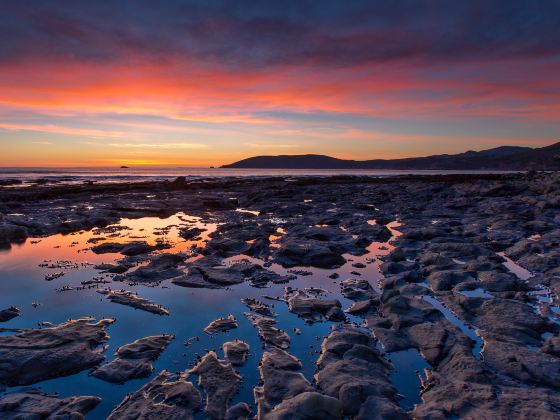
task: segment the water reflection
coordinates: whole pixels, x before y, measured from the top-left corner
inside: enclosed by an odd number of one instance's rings
[[[179,213],[167,218],[147,217],[136,219],[122,219],[119,223],[102,228],[43,238],[32,238],[0,254],[0,308],[18,306],[22,314],[1,326],[9,328],[32,328],[49,323],[56,325],[70,319],[91,316],[97,319],[116,318],[117,322],[107,328],[110,336],[105,353],[109,362],[116,348],[148,335],[173,334],[177,337],[154,363],[154,375],[163,369],[182,371],[192,366],[198,356],[212,349],[222,356],[221,344],[239,337],[252,347],[247,363],[238,369],[243,378],[240,390],[232,403],[243,401],[253,405],[252,387],[258,383],[258,364],[262,355],[262,344],[255,329],[243,314],[247,309],[240,300],[247,297],[264,300],[264,295],[283,297],[285,284],[271,284],[265,289],[253,288],[247,282],[225,289],[195,289],[179,287],[171,283],[127,285],[113,280],[113,275],[94,269],[99,264],[114,264],[124,256],[116,253],[95,254],[91,247],[108,242],[125,243],[144,241],[151,245],[166,243],[170,248],[154,252],[184,253],[194,259],[219,225],[212,220]],[[341,295],[339,281],[329,277],[334,271],[343,279],[353,277],[357,272],[379,291],[382,278],[379,257],[388,254],[392,248],[389,243],[372,243],[364,256],[344,255],[348,262],[337,270],[296,267],[291,269],[309,271],[311,275],[298,277],[288,285],[302,289],[309,287],[324,289],[327,298],[338,298],[345,309],[354,303]],[[71,376],[44,381],[34,385],[48,392],[58,392],[63,397],[74,395],[95,395],[102,398],[102,402],[87,418],[103,418],[129,393],[135,391],[151,378],[132,380],[122,385],[107,383],[89,375],[85,371]],[[277,315],[277,327],[288,332],[293,341],[288,351],[303,361],[303,374],[311,381],[323,338],[331,332],[331,322],[308,323],[289,312],[285,302],[268,301]],[[419,401],[419,382],[411,381],[419,364],[417,356],[409,353],[388,355],[395,367],[393,377],[400,392],[405,395],[405,407]],[[97,290],[106,287],[130,290],[169,309],[171,316],[164,317],[107,301]],[[237,319],[239,327],[228,332],[212,335],[203,334],[202,329],[216,318],[230,314]],[[231,263],[244,258],[283,275],[289,274],[284,267],[244,256],[236,256],[225,260]],[[395,239],[398,235],[398,222],[388,225]],[[348,315],[350,322],[361,326],[363,319]],[[288,232],[278,227],[275,241]],[[197,229],[193,238],[185,239],[185,231],[192,232]],[[6,329],[0,335],[14,334]],[[136,265],[146,264],[141,258]]]

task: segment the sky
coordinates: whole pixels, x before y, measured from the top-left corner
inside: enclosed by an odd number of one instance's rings
[[[351,159],[393,158],[479,150],[505,145],[540,147],[560,140],[560,0],[417,0],[369,1],[294,0],[254,1],[214,0],[186,1],[0,0],[0,166],[220,165],[256,155],[316,153]]]

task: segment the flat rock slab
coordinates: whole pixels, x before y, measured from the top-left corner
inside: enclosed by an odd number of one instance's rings
[[[309,419],[338,420],[343,418],[343,407],[341,402],[335,398],[331,397],[315,392],[304,392],[284,401],[275,407],[266,417],[269,420]]]
[[[250,346],[243,341],[239,340],[230,341],[223,344],[222,347],[225,357],[232,365],[237,366],[241,366],[246,362]]]
[[[100,397],[90,396],[69,397],[62,399],[55,395],[50,395],[42,392],[36,389],[28,389],[24,391],[10,393],[0,396],[0,417],[4,419],[83,419],[85,414],[97,406],[101,401]]]
[[[231,364],[218,359],[216,353],[211,351],[207,353],[189,373],[195,374],[199,376],[199,384],[206,394],[206,402],[205,411],[209,418],[214,419],[223,419],[226,414],[228,402],[238,390],[239,384],[241,380],[241,376],[235,372]]]
[[[257,328],[259,336],[264,342],[285,350],[289,347],[291,340],[287,333],[275,327],[276,321],[275,319],[256,314],[245,312],[245,316],[249,319],[253,326]]]
[[[152,361],[156,360],[170,342],[174,339],[174,335],[162,335],[145,337],[123,346],[117,349],[114,359],[109,363],[99,367],[92,372],[92,375],[103,380],[114,383],[123,383],[132,379],[148,377],[152,373],[153,369]]]
[[[169,310],[161,305],[157,304],[139,296],[138,294],[132,291],[122,290],[112,290],[106,289],[97,291],[105,296],[112,302],[128,306],[156,314],[163,315],[168,315],[170,314]]]
[[[244,298],[240,301],[252,311],[264,316],[273,317],[277,315],[270,309],[270,305],[252,298]]]
[[[221,332],[226,332],[230,330],[238,327],[237,321],[233,315],[230,315],[226,317],[221,317],[211,322],[208,326],[204,328],[204,332],[208,334],[213,334]]]
[[[144,241],[135,241],[137,242],[121,243],[111,242],[99,244],[92,247],[92,251],[97,254],[114,253],[120,253],[127,256],[133,256],[148,253],[157,250],[166,249],[172,246],[168,244],[161,244],[151,245]]]
[[[70,375],[95,366],[106,358],[97,347],[106,341],[109,337],[105,331],[106,327],[115,321],[111,319],[106,319],[95,322],[93,318],[83,318],[64,323],[52,328],[32,329],[24,329],[13,335],[0,337],[0,383],[11,386],[32,384],[47,379]]]
[[[259,265],[246,260],[239,261],[232,264],[224,264],[223,259],[213,256],[206,256],[190,264],[187,273],[171,280],[173,283],[183,287],[204,288],[222,288],[242,283],[246,281],[255,287],[264,287],[269,283],[285,283],[296,277],[290,276],[282,276]]]
[[[20,310],[17,308],[13,306],[3,310],[0,310],[0,322],[6,322],[20,315]]]
[[[259,386],[254,389],[255,398],[258,408],[258,418],[266,418],[272,409],[279,404],[296,396],[304,392],[308,392],[313,391],[313,387],[300,371],[302,367],[301,363],[298,359],[286,352],[277,348],[272,348],[263,354],[259,368],[262,385]]]
[[[232,406],[227,410],[225,420],[247,420],[251,418],[253,413],[251,407],[247,403],[241,402]]]
[[[288,304],[288,310],[302,318],[309,323],[318,322],[326,320],[335,321],[343,321],[347,318],[342,310],[340,301],[333,299],[328,300],[315,297],[301,290],[294,290],[290,288],[286,288],[285,296],[284,297]]]
[[[348,279],[342,281],[340,285],[341,287],[341,293],[347,298],[354,301],[358,301],[369,300],[373,299],[378,298],[378,294],[367,280],[363,279]]]
[[[147,265],[140,267],[123,275],[113,277],[115,281],[125,281],[131,283],[159,283],[166,280],[178,277],[185,273],[178,266],[184,262],[185,257],[179,254],[164,253],[153,257]]]
[[[185,374],[177,375],[173,374],[167,371],[163,371],[136,392],[127,395],[123,401],[114,409],[107,420],[136,419],[140,420],[163,419],[192,419],[195,413],[201,409],[201,395],[191,382],[187,382]]]
[[[318,386],[326,395],[336,398],[342,403],[344,415],[350,417],[363,419],[374,418],[382,418],[405,419],[409,418],[398,405],[399,395],[389,378],[390,364],[378,353],[373,339],[366,333],[356,328],[350,327],[332,332],[322,343],[322,353],[317,363],[319,370],[315,377]]]

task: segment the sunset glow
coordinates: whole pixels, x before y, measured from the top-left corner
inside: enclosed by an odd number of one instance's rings
[[[543,146],[560,140],[560,5],[556,2],[532,6],[527,2],[466,2],[461,5],[444,2],[407,2],[409,7],[389,8],[382,2],[326,2],[260,3],[251,7],[225,2],[193,3],[173,0],[157,7],[152,2],[56,2],[2,2],[0,33],[0,144],[3,150],[1,166],[73,166],[139,164],[208,166],[229,163],[252,155],[315,153],[354,159],[390,158],[483,149],[502,145]]]

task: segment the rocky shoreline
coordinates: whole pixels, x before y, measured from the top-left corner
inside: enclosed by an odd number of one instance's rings
[[[217,307],[207,331],[220,350],[224,346],[224,361],[212,349],[179,373],[157,372],[113,411],[112,418],[127,416],[207,416],[211,418],[250,418],[252,409],[260,419],[313,418],[319,411],[322,418],[559,418],[560,406],[560,173],[535,172],[520,174],[373,177],[333,177],[230,179],[119,184],[47,185],[0,188],[0,246],[6,251],[23,243],[58,234],[95,230],[100,241],[88,244],[92,253],[118,255],[117,262],[96,267],[106,278],[99,280],[101,298],[171,318],[176,313],[127,289],[136,284],[220,293],[245,284],[263,291],[260,300],[246,297],[239,304],[260,338],[263,349],[253,401],[229,404],[245,379],[237,370],[254,351],[253,345],[221,336],[243,321]],[[10,332],[10,321],[20,313],[11,302],[3,302],[0,343],[1,386],[29,385],[93,368],[93,374],[115,383],[152,375],[152,363],[165,349],[173,336],[146,337],[122,347],[117,360],[104,365],[101,344],[111,340],[105,330],[114,320],[85,318],[46,328],[28,328]],[[179,251],[163,240],[152,244],[135,237],[124,245],[114,224],[122,219],[163,218],[185,212],[214,227],[210,232],[187,221],[177,228],[192,247]],[[57,397],[34,390],[10,389],[0,396],[0,414],[14,417],[24,412],[83,415],[99,402],[93,397],[76,397],[58,402]],[[390,377],[394,367],[385,354],[415,349],[429,365],[415,407],[401,407],[402,396]],[[321,354],[315,356],[315,377],[304,377],[301,362],[289,352],[301,333],[283,329],[275,307],[307,324],[330,323],[333,331],[320,338]],[[347,305],[309,281],[309,288],[294,288],[289,283],[317,272],[336,287],[352,305]],[[376,285],[363,269],[377,263],[382,276]],[[267,296],[266,287],[284,287],[283,295]],[[388,252],[372,256],[372,245]],[[172,225],[155,233],[163,237]],[[349,267],[348,275],[340,276],[343,267]]]

